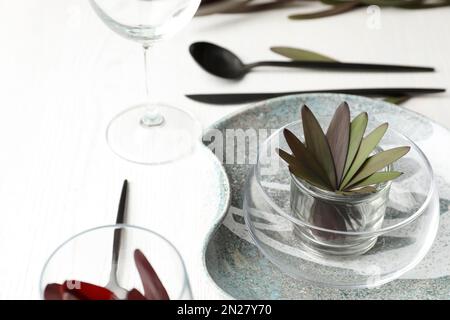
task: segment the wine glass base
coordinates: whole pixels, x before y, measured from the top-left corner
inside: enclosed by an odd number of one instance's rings
[[[106,136],[108,144],[114,153],[126,160],[137,163],[149,165],[167,163],[181,158],[191,153],[199,142],[201,131],[200,126],[196,120],[189,114],[177,108],[167,105],[158,103],[156,104],[141,104],[130,108],[122,112],[113,118],[108,126]],[[160,115],[157,114],[149,115],[149,107],[158,111]],[[147,117],[154,116],[153,121]]]

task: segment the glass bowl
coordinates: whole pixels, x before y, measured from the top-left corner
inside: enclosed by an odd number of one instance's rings
[[[429,250],[437,233],[439,221],[439,205],[437,192],[431,167],[425,156],[415,143],[390,127],[378,146],[384,150],[400,146],[411,146],[407,155],[395,162],[392,169],[404,174],[393,181],[379,187],[378,196],[358,197],[351,199],[328,192],[322,192],[309,186],[305,183],[292,178],[287,166],[277,153],[276,147],[290,152],[283,135],[283,130],[287,128],[303,140],[303,130],[301,121],[295,121],[278,130],[259,146],[257,162],[249,171],[244,192],[244,211],[246,224],[250,234],[260,251],[272,262],[289,275],[300,280],[306,280],[319,285],[341,288],[370,288],[384,284],[399,277],[418,264]],[[315,202],[320,202],[322,214],[334,215],[336,206],[356,206],[362,214],[363,228],[357,224],[351,228],[337,228],[332,224],[317,225],[304,218],[310,215]],[[331,118],[323,115],[317,119],[323,128],[327,127]],[[380,124],[372,122],[369,116],[368,131]],[[296,192],[301,192],[301,201],[296,200],[298,196]]]
[[[56,283],[62,284],[67,280],[71,281],[76,280],[90,283],[100,286],[106,286],[110,280],[113,240],[116,229],[121,231],[121,247],[119,254],[117,273],[117,284],[128,291],[135,288],[142,293],[144,292],[140,276],[135,264],[134,255],[135,249],[139,249],[151,264],[168,294],[170,299],[174,300],[193,299],[184,263],[176,248],[166,239],[157,233],[140,227],[123,224],[116,225],[102,226],[84,231],[72,237],[60,245],[50,256],[44,266],[40,280],[40,288],[41,298],[44,299],[44,290],[47,284]]]

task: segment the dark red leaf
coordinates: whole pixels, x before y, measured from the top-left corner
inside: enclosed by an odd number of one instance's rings
[[[330,148],[332,154],[336,172],[337,186],[339,186],[343,178],[344,169],[346,161],[349,146],[350,126],[350,113],[348,105],[346,102],[343,102],[336,110],[328,128],[326,135]]]
[[[170,300],[166,290],[160,280],[158,276],[151,265],[142,252],[137,248],[134,253],[134,257],[136,266],[140,275],[143,285],[144,289],[145,297],[150,300]]]
[[[318,177],[321,181],[325,181],[323,184],[329,185],[327,176],[326,172],[322,169],[318,163],[317,159],[311,154],[307,150],[306,146],[290,131],[288,129],[284,129],[283,134],[284,132],[285,139],[293,154],[296,160],[304,163],[306,168],[312,174]],[[332,186],[328,186],[329,189],[332,189]]]
[[[141,294],[137,289],[133,288],[132,290],[128,292],[127,296],[127,300],[147,300],[144,295]]]
[[[80,300],[114,300],[119,299],[111,291],[106,288],[102,287],[92,284],[84,282],[78,281],[65,281],[63,285],[63,289],[65,293],[68,293],[72,295],[76,298]]]
[[[276,149],[280,157],[289,165],[289,169],[291,173],[302,180],[304,180],[313,185],[326,190],[333,190],[329,185],[321,180],[319,176],[315,175],[303,162],[303,161],[297,158],[281,149]]]
[[[73,294],[69,292],[64,292],[63,295],[63,300],[69,301],[70,300],[81,300],[78,297]]]
[[[44,299],[47,300],[63,300],[63,290],[64,292],[62,285],[57,283],[51,283],[46,286],[44,290]]]
[[[327,174],[330,185],[336,190],[337,185],[336,180],[336,173],[332,153],[327,139],[318,121],[309,108],[305,105],[302,106],[301,112],[305,142],[308,153],[309,152],[315,157],[323,169]]]
[[[347,231],[347,229],[344,216],[340,213],[339,209],[333,205],[320,201],[315,200],[311,208],[311,221],[314,226],[330,230],[343,231]],[[327,240],[336,240],[342,238],[343,236],[339,234],[333,232],[317,230],[313,230],[314,234],[323,238]]]

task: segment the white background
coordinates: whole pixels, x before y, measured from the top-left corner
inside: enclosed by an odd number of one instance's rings
[[[0,218],[0,298],[38,298],[38,282],[43,263],[53,249],[69,236],[87,228],[113,222],[123,176],[131,178],[134,182],[130,206],[135,218],[132,222],[151,228],[161,220],[170,220],[173,209],[169,199],[175,187],[178,205],[188,209],[195,208],[195,192],[202,192],[202,185],[190,174],[173,182],[173,169],[136,166],[122,161],[110,152],[104,138],[106,124],[117,112],[144,100],[143,62],[140,46],[117,36],[98,19],[85,0],[2,0],[0,4]],[[185,30],[156,49],[153,62],[153,90],[157,97],[189,111],[206,127],[240,106],[212,106],[191,101],[182,96],[187,93],[273,91],[337,88],[395,86],[450,87],[450,8],[412,11],[387,8],[381,10],[381,29],[372,29],[367,26],[368,15],[364,8],[335,17],[311,21],[292,21],[287,19],[288,13],[296,13],[300,9],[289,9],[249,15],[232,15],[195,18]],[[208,75],[195,64],[188,54],[188,45],[198,39],[216,42],[235,51],[246,61],[279,58],[268,50],[273,45],[296,46],[321,52],[341,60],[369,62],[429,65],[437,68],[437,73],[397,74],[331,73],[305,70],[297,71],[267,69],[252,73],[239,83],[227,81]],[[423,114],[450,129],[450,100],[447,94],[416,98],[401,106]],[[194,281],[193,287],[203,285]],[[193,215],[191,223],[198,223]],[[191,168],[177,169],[186,172]]]

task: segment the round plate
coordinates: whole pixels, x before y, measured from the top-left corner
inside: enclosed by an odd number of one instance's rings
[[[333,94],[307,94],[271,99],[246,108],[223,119],[207,130],[204,136],[204,143],[210,147],[223,162],[231,184],[232,197],[230,209],[222,225],[211,239],[206,252],[206,265],[211,276],[218,285],[233,297],[242,299],[450,299],[450,252],[447,248],[450,244],[450,174],[448,160],[450,156],[450,131],[418,114],[389,103],[357,96]],[[267,135],[283,125],[299,119],[300,108],[302,104],[307,104],[316,115],[330,115],[342,101],[348,101],[353,116],[362,111],[368,111],[370,121],[389,122],[390,127],[404,134],[418,144],[432,164],[439,190],[441,219],[439,231],[433,247],[421,263],[401,278],[379,288],[359,290],[337,289],[315,286],[307,282],[294,280],[283,273],[259,252],[250,238],[245,227],[242,210],[242,191],[247,173],[257,151],[257,145],[250,141],[263,141]],[[241,138],[243,134],[246,143],[237,147],[229,144]],[[220,133],[224,138],[222,147],[216,138]],[[255,133],[259,139],[251,139]]]

